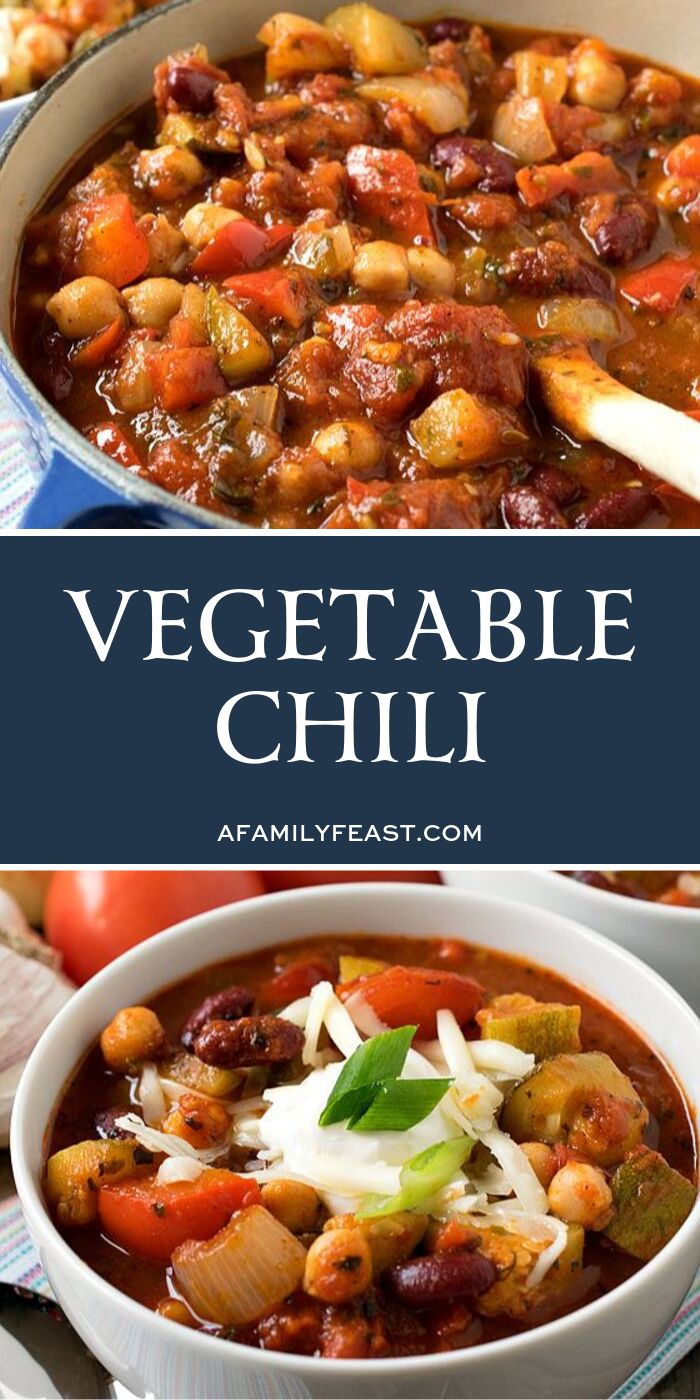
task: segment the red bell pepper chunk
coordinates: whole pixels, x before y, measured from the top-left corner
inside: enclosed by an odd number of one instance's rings
[[[355,992],[359,992],[385,1026],[394,1028],[416,1023],[418,1039],[433,1039],[437,1033],[436,1018],[439,1009],[451,1009],[461,1027],[472,1020],[482,1001],[483,989],[474,979],[452,972],[409,966],[394,966],[372,976],[359,978],[338,988],[338,994],[344,1001]]]
[[[620,280],[619,289],[622,295],[631,302],[662,314],[671,312],[687,289],[693,287],[700,274],[700,263],[693,257],[679,258],[669,253],[657,262],[629,273]]]
[[[84,369],[92,369],[97,368],[105,362],[122,341],[125,333],[125,323],[123,317],[116,317],[112,322],[73,351],[71,358],[72,365]]]
[[[290,242],[294,229],[292,225],[281,224],[266,230],[247,218],[233,220],[222,228],[196,257],[189,268],[194,275],[226,277],[261,265]]]
[[[361,217],[389,226],[408,243],[417,242],[434,247],[435,241],[427,206],[435,200],[421,188],[416,162],[404,151],[396,148],[386,149],[364,145],[355,145],[347,152],[346,163],[350,195]]]
[[[141,461],[131,443],[122,430],[115,424],[107,422],[95,425],[86,431],[85,436],[92,444],[126,469],[140,469],[142,465]]]
[[[233,291],[237,298],[250,302],[268,320],[278,319],[294,327],[300,326],[306,318],[307,299],[304,287],[282,268],[272,268],[266,270],[233,276],[225,280],[224,286]]]
[[[686,177],[700,178],[700,135],[689,135],[674,147],[668,155],[665,163],[667,172],[671,174]]]
[[[164,345],[151,357],[149,365],[154,394],[157,403],[167,412],[177,412],[208,403],[213,399],[226,393],[227,385],[218,367],[216,351],[211,347],[173,348]]]
[[[290,1004],[294,1001],[307,995],[315,985],[322,981],[334,981],[338,969],[328,960],[317,958],[293,963],[261,986],[258,995],[259,1004],[265,1009],[276,1009]]]
[[[224,1169],[210,1169],[194,1180],[159,1185],[155,1177],[131,1177],[99,1188],[98,1211],[101,1227],[105,1234],[129,1253],[168,1263],[175,1248],[186,1240],[208,1240],[225,1226],[235,1211],[260,1202],[260,1189],[255,1181]]]
[[[149,253],[146,236],[136,223],[131,202],[125,194],[115,194],[86,201],[79,209],[75,250],[73,258],[73,272],[75,276],[92,275],[101,277],[116,287],[123,287],[141,277],[148,267]]]

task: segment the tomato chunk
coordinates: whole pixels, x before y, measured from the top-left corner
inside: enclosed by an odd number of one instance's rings
[[[112,322],[74,351],[71,357],[71,363],[75,366],[86,369],[95,369],[102,365],[110,356],[121,342],[125,334],[125,323],[122,317],[116,317]]]
[[[439,1009],[451,1009],[462,1027],[472,1020],[482,1001],[483,989],[474,979],[457,973],[416,967],[394,966],[373,976],[342,985],[337,991],[342,1000],[358,991],[383,1023],[392,1028],[413,1024],[418,1026],[418,1039],[433,1039],[437,1033],[436,1018]]]
[[[168,412],[176,412],[204,404],[226,393],[227,385],[218,367],[216,352],[213,347],[194,346],[181,348],[162,347],[150,360],[150,370],[155,398],[161,407]]]
[[[308,299],[304,282],[281,268],[246,273],[225,279],[224,286],[232,290],[237,297],[250,302],[269,320],[278,319],[295,328],[301,326],[306,318]]]
[[[258,995],[258,1001],[263,1008],[268,1009],[283,1007],[298,999],[307,995],[318,982],[329,980],[333,982],[338,969],[327,959],[316,958],[303,961],[294,962],[261,986]]]
[[[356,145],[348,151],[346,162],[351,197],[361,216],[385,225],[404,241],[433,246],[435,241],[428,210],[431,197],[421,188],[416,163],[407,153],[399,149],[385,149],[364,145]]]
[[[116,424],[107,422],[95,425],[86,431],[85,436],[92,444],[126,469],[139,469],[142,464],[140,459],[128,438]]]
[[[73,276],[93,275],[101,277],[119,289],[140,278],[147,269],[149,258],[148,244],[144,231],[137,226],[131,202],[125,194],[115,194],[86,201],[80,206],[73,262]]]
[[[628,274],[619,281],[619,290],[626,299],[638,305],[642,305],[653,311],[667,314],[673,310],[687,288],[693,287],[700,273],[700,265],[696,259],[691,257],[681,258],[668,254],[657,262]]]
[[[159,1185],[154,1177],[132,1177],[99,1188],[98,1213],[102,1229],[109,1238],[128,1252],[158,1261],[168,1261],[174,1249],[187,1240],[207,1240],[223,1228],[235,1211],[260,1202],[260,1189],[255,1181],[222,1169],[207,1169],[195,1180]]]
[[[625,188],[625,179],[612,158],[595,151],[584,151],[567,161],[560,164],[528,165],[516,172],[516,182],[526,204],[532,208],[539,208],[566,194],[577,197],[590,193],[619,190]]]
[[[281,224],[267,230],[245,218],[240,218],[224,226],[195,258],[190,269],[193,274],[220,277],[226,277],[260,266],[290,242],[294,230],[292,225]]]

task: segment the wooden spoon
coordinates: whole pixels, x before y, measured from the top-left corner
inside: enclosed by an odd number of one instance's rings
[[[595,439],[622,454],[694,499],[700,501],[700,424],[682,413],[641,395],[626,387],[600,368],[583,346],[571,346],[537,353],[533,359],[533,367],[539,378],[545,403],[555,422],[579,441]]]

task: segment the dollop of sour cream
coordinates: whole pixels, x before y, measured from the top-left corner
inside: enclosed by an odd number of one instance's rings
[[[332,1063],[312,1071],[301,1083],[269,1089],[264,1096],[269,1105],[260,1122],[261,1154],[276,1170],[314,1185],[334,1214],[353,1207],[366,1194],[394,1195],[399,1189],[401,1167],[411,1158],[431,1145],[460,1135],[461,1130],[439,1105],[422,1121],[405,1131],[354,1132],[343,1122],[320,1128],[318,1121],[343,1067],[343,1063]],[[419,1055],[409,1051],[402,1078],[432,1077],[435,1072]]]

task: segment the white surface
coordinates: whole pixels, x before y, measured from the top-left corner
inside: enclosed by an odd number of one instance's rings
[[[684,909],[631,898],[588,887],[550,870],[538,869],[520,869],[488,870],[469,867],[442,871],[445,882],[456,887],[523,901],[580,921],[592,929],[612,939],[645,961],[679,990],[696,1012],[700,1013],[700,909]]]
[[[658,1257],[611,1294],[568,1317],[521,1336],[460,1352],[405,1360],[337,1361],[260,1352],[181,1328],[140,1307],[87,1268],[60,1237],[45,1210],[40,1190],[44,1130],[67,1075],[119,1006],[150,998],[165,982],[186,976],[202,965],[247,950],[316,933],[364,932],[459,937],[547,964],[609,1003],[643,1032],[696,1100],[700,1055],[700,1023],[680,997],[644,965],[608,941],[553,915],[478,895],[438,887],[357,884],[269,895],[204,915],[134,948],[78,992],[49,1028],[31,1058],[18,1093],[12,1127],[13,1166],[28,1224],[55,1292],[74,1326],[108,1369],[137,1394],[147,1388],[166,1400],[254,1396],[299,1397],[426,1397],[606,1397],[638,1366],[671,1320],[700,1263],[700,1204]]]

